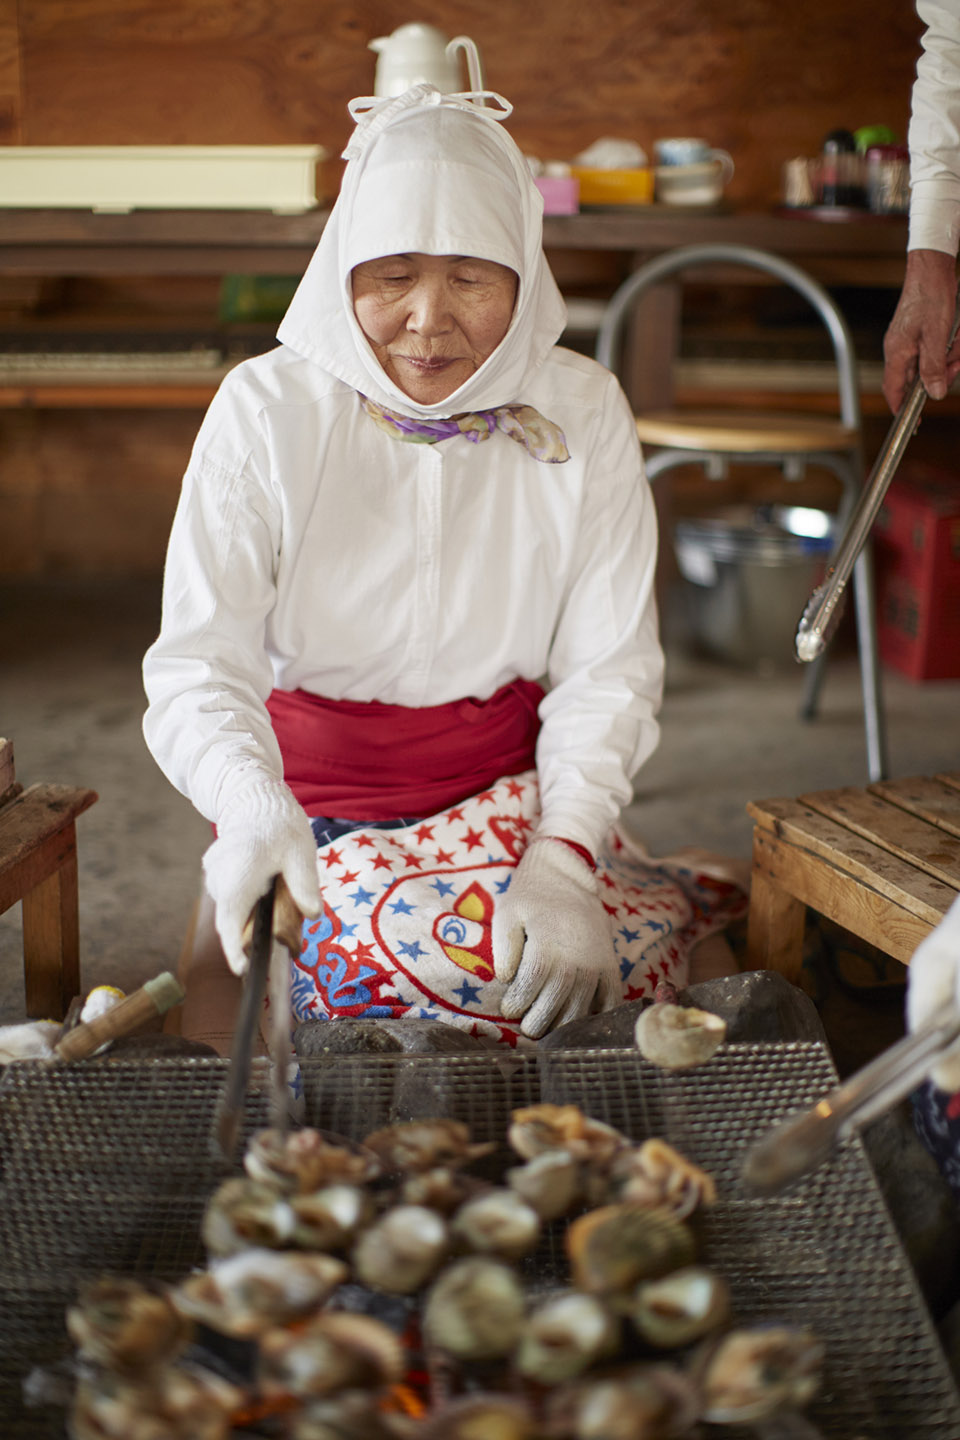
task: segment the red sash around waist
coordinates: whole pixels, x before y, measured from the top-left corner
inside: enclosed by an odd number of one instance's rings
[[[425,816],[455,804],[489,787],[499,776],[514,775],[534,767],[539,720],[536,710],[545,691],[533,682],[518,678],[485,701],[466,699],[432,707],[415,708],[372,702],[336,701],[302,691],[273,691],[266,703],[283,758],[284,778],[308,814],[360,820],[380,820]]]

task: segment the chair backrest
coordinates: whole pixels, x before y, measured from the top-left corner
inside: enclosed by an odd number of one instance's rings
[[[680,271],[711,264],[730,264],[766,272],[802,295],[819,315],[831,338],[836,366],[841,419],[845,426],[860,431],[861,411],[856,356],[851,333],[841,310],[823,286],[795,264],[773,253],[745,245],[713,243],[686,246],[663,253],[641,266],[622,283],[608,302],[597,340],[594,357],[609,369],[617,371],[621,331],[634,304],[648,289]]]

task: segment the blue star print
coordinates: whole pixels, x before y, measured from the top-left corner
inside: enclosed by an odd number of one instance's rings
[[[374,892],[368,891],[359,886],[357,889],[350,897],[355,905],[368,904],[374,899]]]
[[[397,897],[396,901],[389,908],[395,913],[409,914],[413,913],[416,907],[404,901],[402,897]]]
[[[481,986],[470,986],[465,980],[461,986],[455,989],[453,993],[459,995],[463,1006],[473,1003],[478,1003],[479,1001]]]
[[[453,885],[444,882],[438,878],[432,882],[432,885],[440,896],[445,896],[454,893],[454,889]]]
[[[412,942],[400,942],[399,949],[411,959],[416,959],[425,953],[417,941]]]

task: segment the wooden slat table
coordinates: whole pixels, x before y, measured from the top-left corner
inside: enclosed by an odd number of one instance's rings
[[[776,969],[794,984],[799,982],[802,964],[805,912],[808,906],[887,954],[907,964],[920,941],[934,928],[960,893],[960,772],[877,782],[863,789],[848,788],[748,803],[747,811],[755,820],[747,951],[749,967]]]

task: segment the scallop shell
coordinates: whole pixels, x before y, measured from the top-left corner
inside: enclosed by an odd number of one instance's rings
[[[537,1212],[512,1189],[495,1188],[463,1205],[451,1223],[451,1234],[474,1252],[488,1254],[511,1261],[517,1261],[536,1247],[540,1235],[541,1223]]]
[[[357,1234],[372,1218],[374,1208],[372,1198],[367,1192],[354,1185],[333,1184],[311,1193],[291,1196],[290,1205],[295,1217],[295,1226],[292,1238],[294,1244],[305,1250],[341,1252],[353,1242]]]
[[[187,1345],[190,1334],[190,1324],[177,1310],[166,1294],[149,1288],[133,1279],[119,1276],[99,1279],[83,1287],[76,1304],[68,1308],[66,1318],[67,1330],[82,1354],[97,1362],[121,1370],[134,1371],[169,1361]]]
[[[547,1386],[557,1385],[580,1374],[599,1357],[613,1353],[619,1337],[618,1319],[595,1297],[577,1292],[570,1292],[553,1297],[534,1310],[527,1320],[515,1359],[516,1368],[525,1378]]]
[[[726,1034],[726,1023],[720,1016],[697,1008],[665,1003],[655,1003],[642,1011],[636,1023],[635,1042],[642,1057],[666,1070],[692,1068],[709,1060],[724,1041]]]
[[[576,1219],[568,1226],[565,1239],[574,1285],[587,1293],[613,1296],[624,1295],[642,1280],[656,1278],[692,1263],[696,1252],[693,1235],[684,1223],[667,1210],[616,1204],[599,1208]]]
[[[618,1200],[626,1203],[667,1208],[683,1220],[700,1207],[709,1207],[716,1201],[716,1184],[710,1175],[659,1137],[652,1137],[636,1148],[620,1152],[615,1159],[610,1173],[611,1187]]]
[[[394,1294],[411,1294],[431,1279],[442,1264],[449,1247],[449,1233],[443,1218],[434,1211],[421,1206],[401,1205],[386,1212],[383,1217],[362,1234],[353,1251],[352,1258],[356,1278],[372,1288]]]
[[[227,1256],[249,1247],[280,1248],[291,1241],[296,1225],[296,1216],[288,1201],[271,1186],[248,1178],[236,1177],[224,1182],[212,1196],[205,1210],[202,1226],[202,1237],[209,1253],[215,1256]]]
[[[824,1346],[811,1330],[795,1327],[770,1325],[729,1331],[708,1352],[700,1367],[703,1398],[702,1419],[715,1424],[744,1423],[765,1418],[781,1410],[799,1409],[808,1404],[820,1386]]]
[[[379,1130],[367,1136],[364,1143],[389,1171],[418,1172],[441,1167],[456,1167],[487,1154],[497,1147],[492,1144],[475,1144],[471,1142],[469,1128],[464,1124],[450,1118],[402,1123]]]
[[[377,1158],[362,1146],[344,1137],[334,1140],[319,1130],[306,1127],[288,1132],[275,1129],[263,1129],[253,1136],[244,1155],[244,1167],[249,1177],[259,1183],[271,1185],[287,1193],[307,1193],[333,1183],[362,1184],[376,1177],[380,1169]]]
[[[630,1310],[630,1316],[639,1334],[648,1344],[665,1349],[681,1347],[700,1338],[727,1320],[730,1313],[730,1294],[727,1282],[719,1273],[706,1267],[692,1266],[674,1272],[657,1280],[643,1282],[637,1287]]]
[[[452,1401],[446,1405],[421,1428],[416,1431],[419,1440],[536,1440],[542,1433],[526,1405],[512,1396],[482,1393]]]
[[[667,1365],[631,1366],[604,1378],[586,1379],[559,1394],[549,1413],[558,1433],[573,1436],[577,1440],[657,1440],[674,1440],[697,1433],[694,1429],[699,1409],[699,1392],[689,1376]]]
[[[231,1415],[239,1408],[244,1398],[242,1390],[207,1371],[179,1365],[152,1371],[148,1382],[131,1382],[130,1378],[106,1369],[80,1374],[69,1420],[69,1433],[73,1440],[162,1440],[171,1437],[189,1436],[191,1440],[228,1440],[233,1433]]]
[[[242,1338],[254,1337],[272,1327],[299,1320],[317,1311],[348,1276],[347,1266],[333,1257],[263,1249],[249,1249],[211,1265],[208,1270],[188,1277],[170,1296],[179,1313],[201,1322],[221,1333]]]
[[[423,1317],[424,1334],[429,1343],[463,1360],[487,1360],[510,1355],[520,1337],[524,1321],[524,1294],[518,1277],[506,1264],[483,1257],[468,1257],[453,1264],[441,1273],[428,1295]]]
[[[567,1214],[577,1202],[581,1193],[581,1165],[567,1150],[559,1149],[546,1151],[520,1166],[510,1169],[506,1176],[508,1184],[547,1222]]]
[[[347,1312],[326,1312],[315,1317],[302,1328],[294,1331],[277,1329],[266,1332],[260,1339],[258,1379],[267,1396],[323,1397],[345,1390],[380,1388],[400,1381],[405,1371],[405,1353],[399,1337],[389,1328],[373,1317]]]
[[[586,1115],[575,1105],[561,1106],[545,1103],[513,1111],[507,1137],[511,1146],[522,1159],[530,1160],[548,1151],[563,1149],[574,1157],[594,1165],[607,1165],[618,1150],[629,1143],[628,1139],[613,1128]]]

